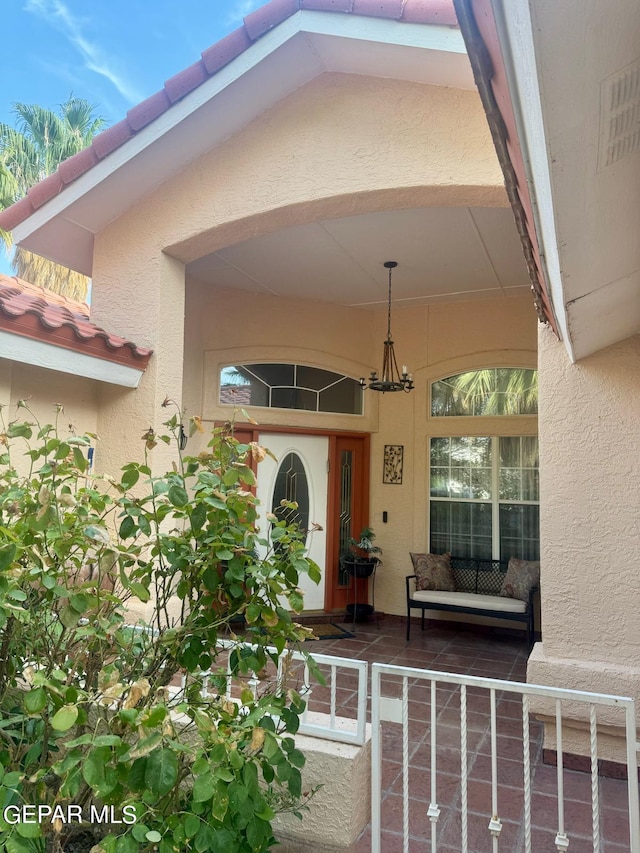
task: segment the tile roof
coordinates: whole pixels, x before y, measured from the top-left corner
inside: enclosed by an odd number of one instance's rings
[[[244,18],[243,25],[204,51],[200,60],[169,79],[163,88],[130,110],[125,119],[97,135],[90,146],[62,163],[57,171],[31,188],[25,197],[0,213],[0,228],[9,231],[17,226],[74,181],[130,139],[251,46],[261,36],[300,10],[326,11],[389,19],[414,24],[435,24],[458,27],[452,0],[271,0]]]
[[[31,284],[21,279],[0,274],[0,330],[22,336],[104,360],[113,362],[143,371],[148,364],[152,351],[116,335],[111,334],[89,320],[89,308],[85,303],[81,303]]]

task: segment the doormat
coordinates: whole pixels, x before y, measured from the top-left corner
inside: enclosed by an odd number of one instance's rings
[[[331,639],[354,638],[354,634],[333,623],[324,622],[315,624],[308,624],[305,626],[313,631],[313,636],[308,637],[307,641]]]

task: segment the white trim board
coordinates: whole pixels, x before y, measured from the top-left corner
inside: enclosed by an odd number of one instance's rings
[[[91,356],[58,346],[0,330],[0,357],[12,361],[117,385],[124,387],[134,388],[138,386],[144,370],[131,367]]]

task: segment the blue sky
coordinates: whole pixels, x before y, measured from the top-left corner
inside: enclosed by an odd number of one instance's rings
[[[0,100],[0,121],[13,124],[12,106],[13,102],[34,103],[53,108],[66,100],[71,92],[90,101],[110,124],[119,121],[131,107],[159,89],[165,80],[197,60],[203,50],[240,25],[244,15],[263,4],[264,0],[88,0],[5,0],[2,11],[3,29],[3,48],[0,52],[0,78],[3,82]],[[10,273],[9,264],[0,249],[0,272]]]

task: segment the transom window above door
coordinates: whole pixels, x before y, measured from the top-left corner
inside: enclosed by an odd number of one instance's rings
[[[431,387],[431,417],[454,416],[487,416],[536,415],[538,410],[538,390],[537,371],[533,369],[502,367],[469,371],[444,378],[433,383]]]
[[[314,367],[287,363],[253,363],[226,366],[220,369],[220,403],[226,405],[305,410],[313,412],[322,412],[363,415],[363,393],[359,381],[345,375]]]

